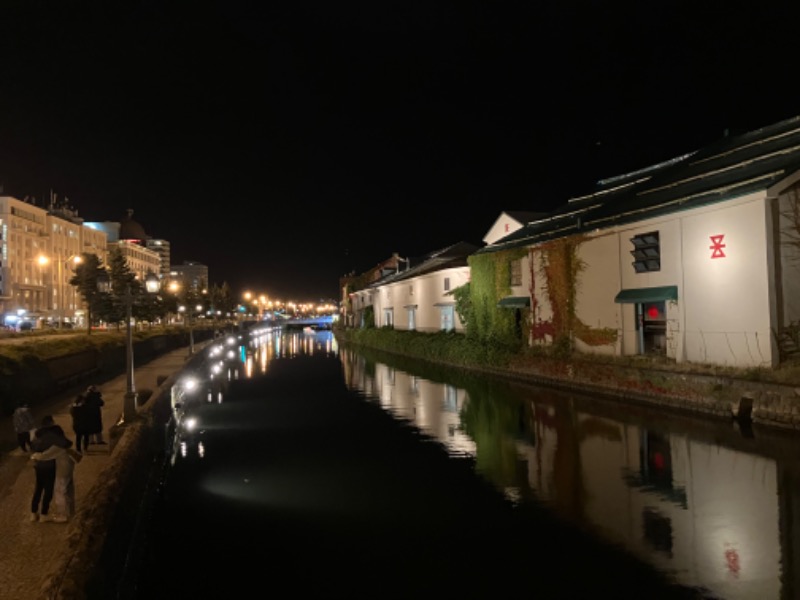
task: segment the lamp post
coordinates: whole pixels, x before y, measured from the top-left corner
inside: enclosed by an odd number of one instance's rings
[[[178,312],[182,315],[184,326],[188,328],[189,336],[189,349],[188,353],[190,357],[194,354],[194,348],[193,329],[191,324],[190,315],[190,309],[187,307],[182,305],[178,307]]]
[[[132,321],[132,309],[133,297],[130,286],[127,285],[123,296],[126,310],[126,392],[124,396],[123,411],[117,424],[119,426],[134,422],[137,416],[136,403],[138,395],[135,388],[134,371],[134,354],[131,321]],[[153,293],[158,292],[159,284],[158,277],[149,272],[145,280],[146,292]],[[98,277],[98,290],[107,292],[110,286],[107,273],[103,272]]]

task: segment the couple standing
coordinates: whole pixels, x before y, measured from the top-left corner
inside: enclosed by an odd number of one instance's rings
[[[79,394],[70,409],[72,420],[73,429],[76,436],[77,452],[87,452],[89,443],[106,444],[103,438],[102,408],[105,404],[101,393],[95,385],[90,385],[84,393]]]
[[[30,459],[34,461],[35,479],[35,486],[31,504],[30,521],[35,522],[67,522],[75,511],[74,466],[83,456],[72,448],[73,442],[66,437],[63,428],[56,424],[51,415],[43,417],[41,426],[37,429],[31,444],[33,452]],[[54,499],[57,512],[54,516],[49,513],[50,504]]]

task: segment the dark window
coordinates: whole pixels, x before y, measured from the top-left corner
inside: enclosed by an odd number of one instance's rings
[[[519,259],[511,261],[510,266],[510,286],[522,286],[522,259]]]
[[[651,232],[630,238],[634,248],[631,253],[634,258],[633,267],[637,273],[660,271],[660,244],[658,232]]]

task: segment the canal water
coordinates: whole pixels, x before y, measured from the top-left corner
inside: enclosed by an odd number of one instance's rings
[[[611,400],[507,381],[339,345],[330,331],[287,333],[267,330],[218,344],[195,373],[201,384],[190,391],[188,374],[176,383],[170,405],[161,409],[165,422],[162,454],[114,524],[90,598],[200,598],[244,593],[287,596],[484,598],[504,594],[542,598],[653,598],[786,599],[798,597],[796,525],[800,444],[794,435],[740,428],[731,422],[673,415]]]

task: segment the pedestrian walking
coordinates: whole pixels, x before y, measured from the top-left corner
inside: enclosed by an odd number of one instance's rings
[[[89,385],[85,393],[85,403],[88,413],[87,419],[89,423],[89,432],[93,437],[93,441],[90,437],[90,443],[101,444],[106,444],[103,438],[102,407],[104,406],[104,400],[101,393],[96,385]]]
[[[79,394],[73,403],[70,408],[70,414],[72,418],[72,425],[76,440],[76,450],[81,453],[87,451],[91,435],[93,416],[86,404],[86,398],[84,394]]]
[[[13,414],[13,424],[17,437],[18,445],[23,454],[31,450],[31,432],[35,431],[36,427],[35,419],[27,404],[24,400],[20,400]]]
[[[42,419],[41,425],[35,434],[32,444],[33,453],[31,457],[34,463],[35,475],[35,486],[31,504],[30,521],[35,522],[45,522],[53,519],[49,512],[50,505],[53,499],[56,477],[56,462],[54,458],[46,459],[40,455],[37,461],[37,454],[46,451],[52,446],[66,449],[72,446],[72,442],[67,439],[62,428],[55,423],[52,416],[48,415]]]

